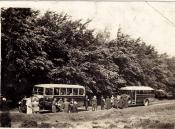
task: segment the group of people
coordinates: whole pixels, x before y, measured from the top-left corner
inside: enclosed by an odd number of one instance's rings
[[[109,109],[113,107],[114,108],[118,108],[119,104],[120,96],[119,95],[115,96],[112,95],[111,97],[107,96],[106,100],[102,95],[100,101],[101,110],[102,110],[106,109],[104,108]],[[97,109],[97,98],[98,97],[94,96],[93,97],[91,100],[92,111],[96,111]],[[90,101],[87,95],[85,98],[85,104],[84,104],[85,106],[85,110],[88,110],[88,108]]]
[[[61,111],[69,113],[72,112],[78,112],[77,106],[78,102],[73,99],[70,100],[72,101],[68,101],[67,97],[66,99],[65,97],[64,102],[62,98],[59,99],[59,100],[56,98],[55,97],[51,103],[51,109],[53,113],[57,112],[58,110]],[[31,97],[29,98],[25,98],[26,102],[26,113],[29,114],[34,114],[39,112],[40,108],[39,99],[35,97]]]
[[[67,97],[66,99],[65,97],[63,102],[63,98],[54,98],[51,102],[51,108],[52,112],[62,111],[67,113],[74,112],[78,112],[78,102],[75,100],[73,98],[68,101]],[[118,108],[120,97],[121,96],[114,96],[112,95],[111,97],[107,96],[106,99],[102,96],[101,95],[100,102],[101,110],[113,108]],[[26,105],[27,109],[26,113],[28,114],[37,113],[40,111],[40,107],[42,107],[39,102],[39,99],[36,97],[29,97],[31,98],[26,98]],[[85,96],[84,104],[86,112],[91,104],[92,108],[92,111],[96,111],[97,109],[97,97],[95,96],[94,95],[90,101],[88,97],[89,96]],[[50,102],[51,101],[43,100],[44,101]]]
[[[27,109],[26,107],[26,113],[29,114],[38,113],[39,111],[39,99],[35,97],[31,97],[33,98],[25,98],[26,100],[26,105]]]
[[[62,98],[61,97],[58,101],[57,98],[54,98],[52,104],[52,112],[57,112],[57,108],[58,109],[61,111],[68,112],[66,113],[74,112],[78,112],[77,103],[78,105],[77,101],[76,101],[73,99],[71,99],[70,103],[67,98],[64,99],[64,103]]]

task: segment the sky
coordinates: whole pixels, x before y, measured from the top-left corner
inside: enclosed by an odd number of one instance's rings
[[[123,32],[130,35],[132,38],[136,38],[140,37],[143,41],[155,47],[156,50],[160,53],[167,53],[170,57],[175,55],[175,2],[98,2],[94,2],[82,1],[84,2],[76,1],[73,2],[69,1],[41,1],[43,2],[37,1],[34,2],[30,1],[10,1],[12,2],[4,1],[0,1],[0,7],[29,7],[34,9],[39,10],[43,13],[48,10],[58,12],[58,13],[62,12],[66,13],[71,16],[73,20],[80,19],[84,21],[88,19],[92,19],[92,22],[87,26],[91,29],[95,28],[96,32],[101,31],[107,30],[111,32],[111,38],[116,38],[118,28],[121,27]]]

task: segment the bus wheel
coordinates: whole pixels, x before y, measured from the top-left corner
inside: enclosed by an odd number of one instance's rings
[[[144,106],[149,106],[149,100],[147,99],[145,100],[144,101]]]

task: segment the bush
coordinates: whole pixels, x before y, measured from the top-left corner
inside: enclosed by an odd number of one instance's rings
[[[11,117],[9,113],[10,112],[4,112],[0,114],[0,118],[1,122],[0,123],[1,123],[0,127],[11,127]]]
[[[149,124],[148,128],[157,129],[174,129],[175,125],[172,123],[155,123],[150,125]]]
[[[35,121],[25,120],[27,121],[22,122],[21,126],[19,127],[28,128],[37,128],[38,126],[37,122]]]
[[[65,122],[63,123],[58,123],[54,125],[53,126],[53,127],[58,128],[73,128],[73,125],[69,123]]]
[[[108,128],[113,129],[117,128],[118,127],[117,124],[115,124],[111,123],[108,127]]]
[[[39,126],[39,128],[51,128],[52,126],[48,123],[41,123]]]

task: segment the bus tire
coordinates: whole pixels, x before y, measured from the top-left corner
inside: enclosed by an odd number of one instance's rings
[[[144,101],[144,106],[149,106],[149,101],[150,100],[146,99]]]

